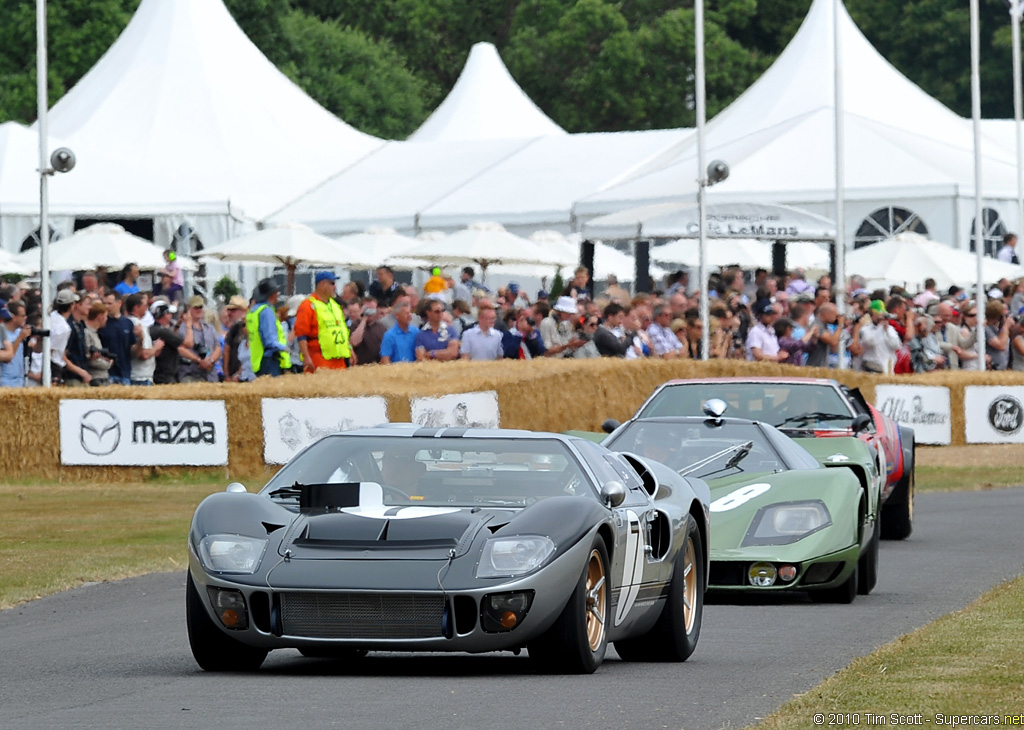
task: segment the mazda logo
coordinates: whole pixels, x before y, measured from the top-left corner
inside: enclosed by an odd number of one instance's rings
[[[988,414],[990,423],[995,430],[1004,435],[1012,435],[1017,433],[1024,424],[1024,408],[1016,398],[1004,395],[994,400],[990,405]]]
[[[82,417],[80,424],[80,443],[83,449],[88,453],[95,456],[104,456],[113,453],[119,446],[121,435],[121,427],[118,418],[111,412],[104,410],[97,409],[86,412]]]

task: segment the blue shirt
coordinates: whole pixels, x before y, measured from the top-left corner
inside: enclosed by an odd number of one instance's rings
[[[135,284],[128,284],[123,281],[114,286],[114,290],[122,294],[122,296],[139,293],[139,287]]]
[[[24,387],[25,379],[25,369],[24,342],[16,347],[14,356],[10,362],[0,364],[0,387]],[[20,332],[20,328],[12,332],[0,325],[7,340],[13,346]]]
[[[416,340],[420,331],[411,327],[405,332],[396,322],[384,335],[380,350],[381,357],[388,357],[392,363],[403,362],[414,362]]]
[[[450,342],[459,340],[458,336],[453,327],[442,325],[436,334],[428,325],[418,332],[415,342],[415,348],[424,348],[427,352],[446,349]]]
[[[126,378],[130,378],[131,368],[131,347],[136,341],[133,324],[127,316],[121,316],[117,318],[109,317],[105,326],[99,330],[99,337],[104,347],[116,355],[109,372],[111,376]]]
[[[265,309],[259,312],[258,319],[259,326],[258,331],[264,350],[264,358],[276,352],[283,352],[287,350],[287,346],[279,343],[277,329],[277,319],[275,306],[264,300],[254,304],[250,311],[256,311],[259,307],[266,305]]]

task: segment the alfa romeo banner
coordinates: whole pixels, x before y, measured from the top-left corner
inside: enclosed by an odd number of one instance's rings
[[[947,445],[951,443],[951,410],[949,389],[940,386],[892,385],[877,385],[875,389],[875,404],[878,409],[901,425],[913,427],[916,443]]]
[[[263,399],[261,403],[264,438],[264,458],[267,463],[284,464],[302,448],[325,435],[353,429],[369,427],[388,422],[387,403],[385,398],[377,396],[367,397],[288,399]]]
[[[122,465],[126,466],[177,465],[211,466],[228,464],[228,439],[226,409],[223,401],[127,400],[98,400],[62,400],[59,405],[61,456],[61,463],[67,465]]]
[[[450,427],[473,428],[499,428],[500,416],[496,391],[466,393],[452,394],[435,397],[421,397],[411,399],[411,420],[422,426],[434,428]]]
[[[964,400],[965,416],[965,438],[967,443],[1024,443],[1024,387],[1000,386],[967,386],[965,390]]]

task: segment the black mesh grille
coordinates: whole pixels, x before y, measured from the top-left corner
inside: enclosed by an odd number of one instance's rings
[[[341,639],[407,639],[442,637],[442,617],[445,601],[441,594],[355,593],[312,593],[296,592],[280,594],[284,634],[312,638]]]
[[[749,563],[720,561],[712,561],[710,566],[709,585],[714,586],[741,586],[747,584],[745,573]]]

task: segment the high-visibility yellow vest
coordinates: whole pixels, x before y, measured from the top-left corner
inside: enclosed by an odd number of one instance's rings
[[[246,315],[246,324],[250,349],[251,364],[254,373],[259,373],[264,353],[264,347],[259,332],[259,315],[268,305],[264,303]],[[287,339],[280,321],[275,317],[278,341],[285,349],[281,352],[279,361],[282,370],[287,370],[291,368],[291,361],[290,354],[287,349]]]
[[[312,295],[309,299],[317,318],[318,332],[318,341],[322,357],[327,360],[347,359],[351,357],[351,349],[349,341],[349,332],[342,309],[333,298],[325,302]]]

